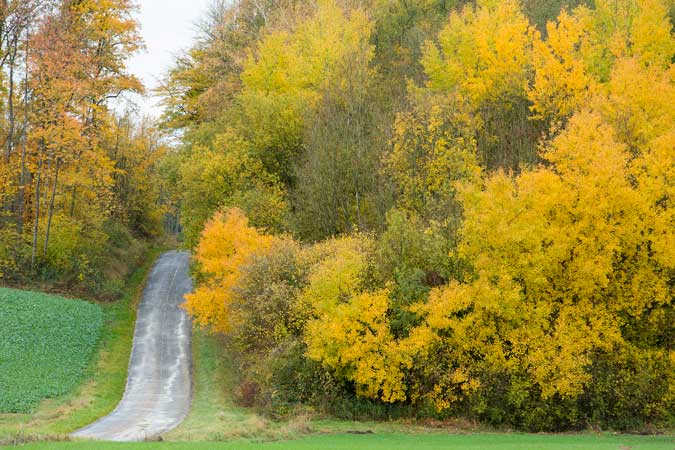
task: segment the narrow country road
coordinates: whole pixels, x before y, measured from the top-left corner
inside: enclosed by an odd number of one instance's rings
[[[179,308],[185,294],[192,290],[192,284],[188,272],[189,254],[180,252],[167,252],[160,257],[152,270],[139,307],[125,393],[122,400],[112,413],[85,428],[74,433],[72,437],[79,438],[110,441],[140,441],[155,437],[176,427],[185,417],[189,411],[191,399],[191,322],[186,313]]]

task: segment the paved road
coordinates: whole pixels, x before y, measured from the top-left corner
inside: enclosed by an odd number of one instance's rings
[[[169,252],[159,258],[151,273],[139,307],[129,368],[126,390],[122,400],[112,413],[89,426],[74,433],[72,437],[110,441],[140,441],[155,437],[174,428],[181,423],[189,411],[191,399],[191,379],[190,372],[191,350],[191,325],[188,315],[177,306],[183,302],[183,296],[193,289],[188,272],[189,257],[187,253]]]

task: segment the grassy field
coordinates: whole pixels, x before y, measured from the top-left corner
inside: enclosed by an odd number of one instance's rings
[[[58,397],[69,392],[81,382],[100,337],[103,320],[101,307],[90,303],[39,293],[0,288],[0,413],[30,413],[44,399]]]
[[[224,443],[198,442],[176,442],[119,444],[82,442],[76,443],[39,443],[18,447],[23,450],[189,450],[307,450],[311,449],[336,450],[370,449],[374,450],[441,449],[466,450],[629,450],[673,450],[675,446],[675,437],[651,437],[599,435],[537,435],[515,434],[464,434],[456,435],[437,433],[413,434],[395,434],[356,435],[352,434],[320,435],[294,441],[280,441],[265,443],[239,442]]]
[[[132,342],[135,319],[135,304],[139,300],[147,273],[160,251],[154,249],[148,253],[145,263],[135,271],[127,283],[124,298],[114,303],[100,305],[103,312],[103,322],[102,337],[95,350],[98,357],[93,359],[87,368],[84,377],[87,381],[69,393],[54,399],[43,401],[34,412],[21,414],[0,414],[0,442],[18,442],[43,438],[61,437],[90,423],[114,409],[122,396],[126,382],[126,374]]]

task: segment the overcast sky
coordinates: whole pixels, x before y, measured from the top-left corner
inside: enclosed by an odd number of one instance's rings
[[[205,13],[213,0],[136,0],[141,9],[138,18],[141,25],[141,32],[148,49],[136,55],[129,63],[129,70],[143,81],[148,91],[157,86],[159,80],[164,72],[171,66],[174,56],[182,50],[189,48],[195,36],[196,30],[196,24]],[[138,103],[144,113],[155,116],[159,115],[160,111],[156,104],[156,100],[148,96],[144,98],[135,98],[134,101]]]

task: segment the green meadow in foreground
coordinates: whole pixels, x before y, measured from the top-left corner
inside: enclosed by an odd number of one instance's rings
[[[537,435],[515,434],[464,434],[454,435],[438,433],[408,434],[385,434],[356,435],[352,434],[320,435],[294,441],[279,441],[267,443],[250,443],[246,442],[216,443],[197,442],[191,443],[134,443],[128,444],[83,442],[39,443],[16,447],[25,450],[155,450],[259,450],[314,449],[333,450],[371,449],[375,450],[418,449],[523,450],[673,450],[675,446],[675,436],[618,436],[606,434],[594,435]]]
[[[91,359],[101,332],[103,317],[101,308],[94,304],[45,294],[7,289],[0,289],[0,413],[14,413],[31,412],[43,399],[56,397],[68,393],[80,382]]]

